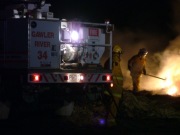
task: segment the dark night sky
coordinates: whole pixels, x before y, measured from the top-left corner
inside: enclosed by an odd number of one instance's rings
[[[111,1],[97,0],[74,0],[76,1],[66,0],[63,1],[59,0],[46,0],[46,3],[50,3],[51,4],[50,11],[54,12],[54,16],[58,18],[75,19],[81,20],[84,21],[99,22],[103,22],[107,19],[109,19],[111,23],[115,24],[117,28],[125,29],[123,28],[128,28],[133,30],[140,29],[147,31],[156,31],[163,32],[167,30],[167,26],[171,25],[171,16],[172,12],[171,5],[171,0],[115,0]],[[3,6],[14,1],[22,1],[20,0],[2,0],[0,3]]]
[[[127,27],[133,29],[140,29],[152,31],[164,31],[171,22],[171,5],[170,0],[119,0],[115,2],[113,1],[107,1],[109,2],[101,1],[97,2],[97,0],[92,0],[88,1],[82,0],[78,0],[71,2],[72,1],[58,2],[55,0],[47,0],[47,2],[51,2],[51,11],[54,11],[55,16],[70,19],[76,18],[82,20],[89,21],[93,21],[104,22],[104,20],[108,19],[118,27],[121,28]]]

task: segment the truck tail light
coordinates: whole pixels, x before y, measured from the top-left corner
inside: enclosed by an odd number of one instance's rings
[[[102,78],[103,81],[111,81],[112,79],[113,78],[109,75],[103,75]]]
[[[106,78],[107,81],[110,81],[111,80],[111,76],[109,75],[107,75]]]
[[[30,77],[30,81],[36,82],[40,82],[42,80],[42,76],[39,74],[31,74]]]

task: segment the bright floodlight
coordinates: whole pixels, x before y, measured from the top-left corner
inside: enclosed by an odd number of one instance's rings
[[[76,31],[72,31],[71,35],[71,39],[75,41],[77,41],[79,37],[78,32]]]

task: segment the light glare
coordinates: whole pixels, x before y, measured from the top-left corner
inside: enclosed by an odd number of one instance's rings
[[[78,32],[76,31],[72,31],[71,35],[71,39],[75,41],[77,41],[79,37],[78,34]]]
[[[113,83],[112,84],[111,82],[110,87],[113,87]]]
[[[82,74],[80,77],[80,80],[84,80],[84,76]]]
[[[107,79],[107,81],[110,81],[110,76],[108,74]]]
[[[38,75],[34,75],[34,81],[39,81],[40,80],[40,76]]]

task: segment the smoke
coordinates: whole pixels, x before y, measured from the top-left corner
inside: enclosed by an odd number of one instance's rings
[[[173,14],[171,15],[172,21],[171,19],[172,23],[170,27],[167,27],[168,30],[169,28],[169,32],[173,32],[173,34],[169,33],[168,32],[163,34],[158,32],[156,33],[149,33],[141,30],[137,31],[126,30],[121,32],[120,30],[115,32],[114,40],[114,44],[118,44],[123,48],[124,52],[121,59],[121,66],[124,78],[124,83],[123,87],[126,89],[132,89],[132,83],[130,73],[127,68],[127,63],[130,58],[134,55],[137,54],[140,48],[146,48],[149,52],[147,56],[147,63],[146,67],[147,73],[161,78],[166,78],[166,80],[164,80],[154,77],[142,75],[141,80],[141,90],[144,90],[153,91],[156,93],[164,93],[168,94],[169,93],[168,89],[175,86],[177,89],[176,95],[180,95],[180,63],[179,65],[180,59],[180,34],[179,36],[180,30],[180,13],[179,15],[180,10],[179,8],[180,4],[180,0],[175,0],[171,3]],[[172,36],[175,32],[177,35],[176,37],[172,37]]]
[[[156,73],[157,76],[160,76],[166,78],[166,81],[150,78],[148,79],[144,79],[142,82],[142,86],[144,89],[155,90],[159,92],[160,93],[164,93],[172,95],[180,95],[180,84],[179,86],[180,80],[180,63],[179,65],[180,57],[180,18],[179,12],[180,10],[179,8],[180,4],[180,0],[174,0],[176,1],[172,1],[172,8],[173,12],[172,17],[172,27],[173,31],[177,33],[177,35],[174,39],[170,39],[169,42],[168,46],[164,48],[165,49],[161,52],[154,53],[152,58],[156,58],[157,61],[151,61],[151,63],[159,63],[158,69]],[[172,93],[172,89],[173,91],[175,93]]]
[[[168,44],[167,39],[164,35],[158,35],[156,34],[155,36],[145,32],[140,31],[136,32],[126,31],[121,32],[117,31],[113,34],[117,36],[114,36],[114,44],[118,44],[122,47],[123,51],[123,53],[121,59],[121,66],[124,78],[124,83],[123,87],[126,89],[132,89],[132,83],[130,73],[127,67],[127,63],[130,58],[134,55],[138,53],[139,49],[144,48],[146,48],[149,52],[147,56],[147,66],[146,68],[148,73],[151,74],[157,74],[160,66],[161,58],[161,54],[158,52],[160,51]],[[146,76],[142,76],[141,83],[144,84],[148,82],[150,78]],[[142,89],[148,88],[149,89],[150,87],[142,85]],[[151,79],[150,81],[153,83]],[[152,78],[155,80],[157,79]]]
[[[166,82],[164,82],[163,86],[165,86],[166,92],[166,93],[168,92],[167,89],[170,89],[172,87],[176,87],[177,91],[176,90],[176,95],[180,95],[180,84],[179,86],[180,78],[180,63],[179,65],[180,57],[180,36],[178,36],[172,41],[171,41],[167,49],[163,52],[161,62],[159,74],[160,75],[166,76],[167,79]]]

